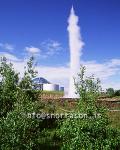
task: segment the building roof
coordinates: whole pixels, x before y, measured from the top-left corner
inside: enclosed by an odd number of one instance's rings
[[[48,83],[49,85],[50,82],[46,80],[46,79],[42,77],[38,77],[38,78],[33,79],[33,83],[36,84],[44,84]]]

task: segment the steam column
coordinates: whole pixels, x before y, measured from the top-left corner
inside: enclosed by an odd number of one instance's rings
[[[80,32],[80,27],[78,25],[78,18],[75,14],[73,7],[71,9],[70,15],[68,21],[68,28],[67,28],[69,35],[69,40],[70,56],[70,72],[69,85],[69,89],[68,96],[66,97],[72,98],[76,98],[79,96],[75,94],[76,91],[74,83],[74,79],[72,79],[77,77],[77,73],[79,72],[80,64],[80,58],[82,54],[82,48],[84,44],[82,41],[81,35]]]

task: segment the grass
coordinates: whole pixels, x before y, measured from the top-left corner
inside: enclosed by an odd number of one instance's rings
[[[65,93],[62,91],[42,91],[42,93],[49,94],[58,94],[63,95]]]
[[[120,99],[120,96],[114,96],[116,97],[112,97],[115,98]]]
[[[68,102],[66,102],[62,104],[61,105],[59,101],[52,101],[50,102],[45,102],[46,107],[45,107],[43,111],[45,112],[49,112],[49,114],[52,110],[54,113],[59,113],[57,114],[64,113],[68,113],[74,111],[75,107],[71,106],[70,106]],[[110,111],[108,112],[108,116],[111,122],[111,126],[117,129],[120,129],[120,112],[118,108],[118,111]]]
[[[111,126],[115,128],[120,129],[120,111],[110,111],[108,114],[111,122]]]
[[[53,94],[64,95],[64,92],[62,91],[40,91],[44,94]]]

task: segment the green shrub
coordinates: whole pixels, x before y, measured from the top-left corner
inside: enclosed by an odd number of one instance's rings
[[[89,77],[85,77],[84,75],[85,71],[85,67],[81,67],[81,71],[78,75],[78,81],[75,80],[76,89],[79,95],[80,95],[80,99],[77,106],[76,111],[73,112],[76,114],[86,114],[88,118],[68,118],[61,123],[60,126],[60,130],[58,133],[60,136],[63,142],[61,149],[64,150],[115,150],[119,149],[120,145],[120,132],[115,129],[111,128],[109,125],[109,120],[106,114],[106,110],[103,108],[98,107],[96,102],[98,97],[100,94],[101,90],[100,81],[95,79],[94,80],[94,76]],[[99,115],[95,117],[95,114],[101,114]]]
[[[0,66],[0,75],[2,78],[2,80],[0,84],[0,108],[1,106],[0,113],[0,150],[25,150],[44,149],[49,149],[53,150],[54,147],[56,149],[58,146],[55,145],[55,139],[54,141],[55,136],[55,132],[51,132],[51,128],[52,129],[56,128],[57,124],[55,120],[38,119],[33,113],[40,114],[41,114],[43,109],[45,105],[44,103],[40,101],[38,103],[38,94],[41,92],[35,91],[32,88],[32,78],[35,77],[36,72],[34,71],[33,62],[33,58],[31,58],[29,62],[27,64],[27,71],[26,69],[23,77],[20,81],[17,72],[16,74],[12,66],[12,64],[8,64],[5,58],[4,57],[1,61]],[[49,111],[53,110],[52,106]]]
[[[46,119],[36,118],[38,117],[34,114],[40,114],[43,112],[41,111],[44,107],[44,104],[37,101],[34,101],[34,102],[29,99],[30,98],[25,92],[19,91],[17,96],[15,97],[18,97],[18,100],[14,107],[14,110],[6,114],[8,115],[4,118],[1,118],[0,123],[0,146],[1,150],[11,150],[9,149],[16,150],[25,150],[44,149],[49,149],[47,148],[51,147],[51,150],[54,148],[54,142],[55,144],[54,135],[55,133],[52,134],[51,129],[52,129],[56,128],[57,124],[56,120],[54,119]],[[53,145],[51,145],[52,143],[53,141]]]
[[[36,146],[37,146],[39,141],[38,140],[41,133],[41,129],[40,126],[42,122],[42,120],[40,120],[33,118],[28,118],[27,112],[28,113],[32,113],[36,111],[39,112],[39,110],[38,103],[32,103],[28,101],[27,103],[24,103],[24,107],[22,104],[16,104],[16,108],[12,111],[8,113],[6,118],[2,118],[0,121],[0,130],[1,136],[0,134],[1,143],[0,141],[1,149],[3,150],[7,150],[14,149],[12,150],[19,149],[17,150],[26,149],[31,149]]]

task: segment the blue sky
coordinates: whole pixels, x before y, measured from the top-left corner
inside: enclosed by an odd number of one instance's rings
[[[106,87],[112,86],[116,88],[120,88],[119,84],[120,80],[119,78],[120,72],[120,0],[0,0],[0,55],[4,55],[8,57],[16,66],[21,64],[22,67],[24,60],[34,53],[38,62],[39,75],[44,76],[53,82],[57,82],[67,87],[68,82],[69,58],[69,54],[68,35],[67,28],[68,24],[67,22],[70,12],[71,7],[73,4],[76,14],[79,18],[79,24],[81,28],[81,32],[83,40],[85,44],[83,50],[83,54],[81,58],[83,63],[88,67],[88,72],[94,73],[99,76],[103,82],[103,86]],[[58,78],[54,76],[58,73]],[[23,68],[20,68],[21,73]],[[50,75],[48,77],[48,71]]]

